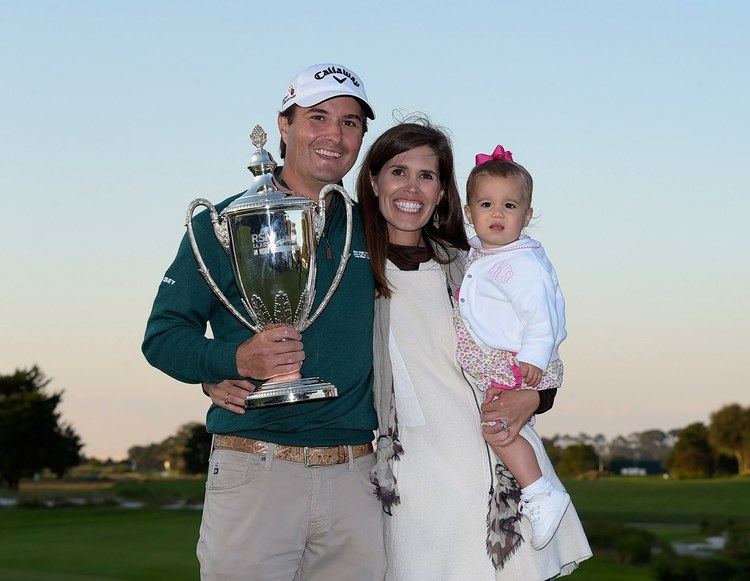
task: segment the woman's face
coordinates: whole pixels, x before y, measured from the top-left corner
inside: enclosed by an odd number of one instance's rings
[[[424,145],[395,156],[386,163],[377,176],[371,178],[374,191],[378,199],[379,209],[388,224],[389,239],[391,243],[410,246],[415,246],[421,243],[421,230],[431,217],[442,194],[438,165],[438,156],[430,146]]]

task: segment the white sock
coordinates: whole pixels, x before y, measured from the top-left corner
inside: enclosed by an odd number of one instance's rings
[[[539,479],[525,487],[521,488],[521,496],[522,500],[528,500],[540,493],[546,492],[551,486],[549,479],[543,475]]]

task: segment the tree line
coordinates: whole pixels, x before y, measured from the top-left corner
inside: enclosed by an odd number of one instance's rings
[[[654,429],[608,439],[601,434],[556,435],[552,438],[543,438],[548,454],[562,477],[576,477],[586,473],[619,473],[622,468],[639,467],[650,473],[668,472],[678,478],[702,478],[725,474],[750,475],[750,408],[734,403],[722,407],[711,414],[709,423],[696,422],[678,430],[665,431]],[[17,489],[20,481],[47,469],[59,478],[84,459],[80,453],[83,444],[72,426],[63,422],[57,409],[62,400],[64,391],[49,392],[50,381],[36,365],[7,375],[0,374],[0,482],[12,489]],[[176,433],[159,442],[131,447],[128,451],[128,469],[137,472],[167,471],[177,473],[203,473],[207,469],[211,440],[203,424],[194,422],[181,425]]]
[[[654,429],[608,439],[601,434],[593,436],[583,433],[576,435],[557,435],[552,438],[543,438],[547,451],[561,476],[568,477],[578,476],[587,472],[618,473],[624,468],[639,467],[650,473],[667,473],[676,478],[705,478],[720,475],[750,475],[750,408],[734,403],[722,407],[711,414],[709,423],[695,422],[681,429],[666,431]]]

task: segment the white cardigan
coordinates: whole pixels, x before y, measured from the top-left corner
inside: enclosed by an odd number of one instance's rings
[[[559,358],[558,347],[567,335],[565,327],[565,303],[559,287],[557,275],[539,242],[524,235],[516,241],[498,249],[484,250],[476,237],[469,242],[472,246],[460,291],[459,308],[466,327],[478,345],[486,348],[516,352],[519,361],[530,363],[545,371],[551,361]]]

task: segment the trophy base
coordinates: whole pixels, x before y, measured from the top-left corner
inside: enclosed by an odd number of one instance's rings
[[[245,404],[245,409],[252,409],[333,398],[339,396],[336,387],[332,384],[322,381],[318,378],[306,378],[296,380],[265,384],[246,397]]]

